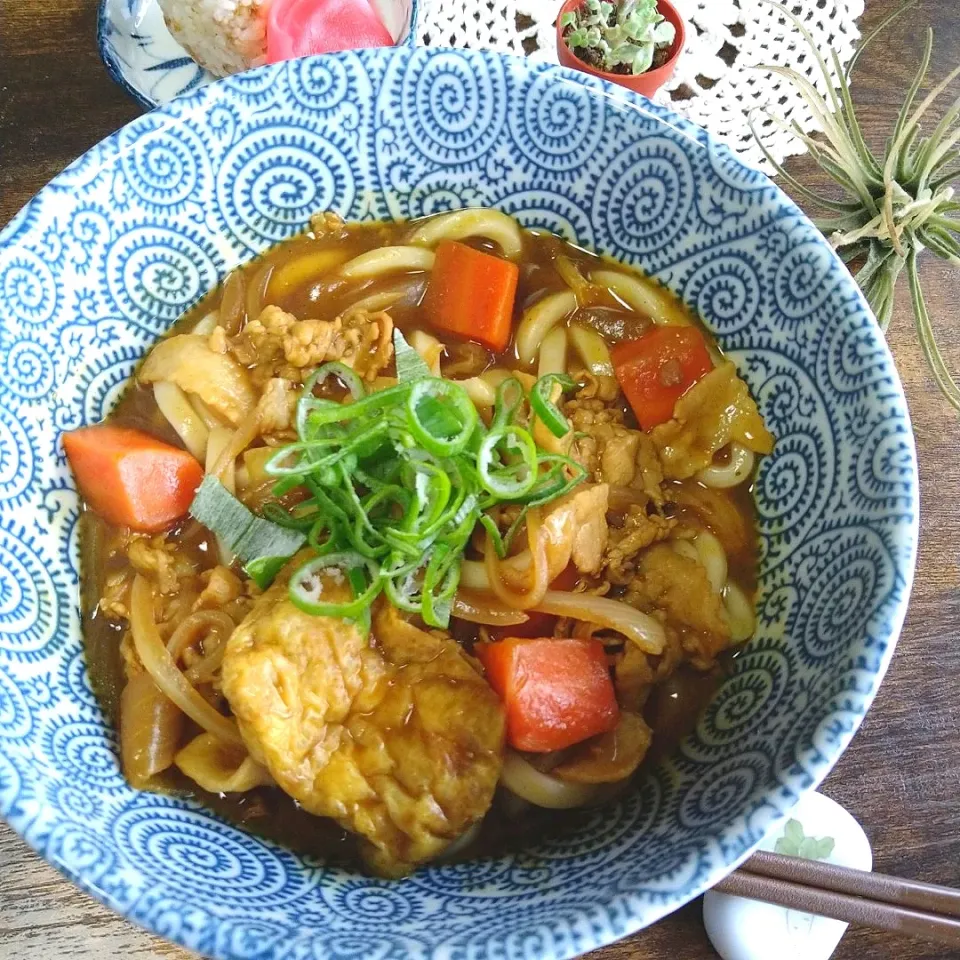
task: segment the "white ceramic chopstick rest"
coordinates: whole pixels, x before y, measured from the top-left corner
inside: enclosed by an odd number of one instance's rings
[[[723,960],[829,960],[847,928],[847,923],[769,904],[710,891],[703,898],[703,919],[708,937]],[[834,844],[829,855],[817,857],[825,862],[862,870],[872,869],[872,854],[869,842],[861,826],[848,811],[826,796],[812,791],[802,798],[790,815],[802,828],[802,836],[817,841],[832,837]],[[763,840],[758,849],[774,853],[778,841],[785,840],[781,845],[793,848],[801,836],[795,824],[791,826],[786,837],[782,823]],[[804,844],[804,852],[816,852],[817,843]],[[819,851],[823,851],[831,845],[827,842],[819,845]]]

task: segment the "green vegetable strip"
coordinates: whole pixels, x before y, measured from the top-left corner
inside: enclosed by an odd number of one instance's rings
[[[514,421],[524,398],[524,391],[521,383],[517,377],[508,377],[498,386],[495,397],[494,415],[490,429],[494,430],[505,427]]]
[[[268,586],[282,565],[305,544],[306,537],[303,531],[279,525],[254,514],[232,495],[214,475],[208,473],[198,490],[190,507],[190,515],[219,536],[229,550],[239,558],[247,573],[262,588]]]
[[[296,424],[298,435],[302,435],[306,418],[317,403],[327,403],[331,401],[318,400],[312,395],[317,384],[322,385],[329,376],[333,375],[346,385],[351,394],[354,401],[358,401],[364,398],[366,394],[366,389],[362,381],[352,369],[340,362],[330,362],[322,365],[310,376],[303,386],[301,397],[297,405]]]
[[[426,363],[415,349],[410,346],[399,329],[394,328],[393,339],[398,384],[407,384],[420,379],[431,377],[431,372]]]
[[[382,591],[397,608],[420,615],[429,626],[446,627],[458,585],[463,555],[478,521],[489,530],[499,556],[505,556],[529,509],[565,494],[582,481],[587,472],[571,458],[539,450],[528,427],[534,414],[557,436],[566,435],[570,426],[550,396],[556,383],[565,391],[576,385],[567,376],[549,375],[536,382],[527,401],[520,379],[510,376],[499,385],[490,429],[480,422],[475,408],[461,385],[432,376],[422,357],[394,330],[398,385],[371,394],[352,370],[341,363],[324,363],[304,384],[296,412],[297,441],[279,449],[267,462],[266,471],[277,479],[272,493],[278,498],[299,490],[304,499],[291,509],[269,502],[262,517],[255,516],[210,476],[198,492],[190,513],[225,540],[261,586],[266,586],[292,555],[306,544],[316,555],[292,574],[289,590],[293,603],[308,613],[353,619],[368,630],[371,604]],[[504,536],[485,511],[501,503],[519,504],[521,511]],[[343,404],[314,395],[333,376],[348,389],[351,397]],[[350,599],[333,603],[322,594],[337,577],[349,587]]]
[[[446,544],[440,544],[433,553],[425,571],[422,595],[423,619],[427,622],[448,622],[453,600],[460,577],[461,556]]]
[[[362,380],[350,367],[340,362],[335,361],[322,364],[305,382],[302,389],[302,399],[312,396],[314,388],[318,384],[323,385],[328,376],[332,375],[337,377],[348,389],[352,395],[354,401],[362,399],[367,392]]]
[[[570,428],[569,423],[551,399],[554,384],[560,385],[562,391],[568,391],[576,387],[575,381],[567,375],[559,374],[546,374],[537,381],[530,394],[530,404],[533,411],[553,435],[560,438],[566,435]]]

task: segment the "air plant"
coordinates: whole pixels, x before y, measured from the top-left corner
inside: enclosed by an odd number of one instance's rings
[[[668,49],[675,39],[675,28],[657,10],[657,0],[625,0],[620,4],[599,0],[584,0],[580,7],[563,15],[560,26],[564,31],[564,40],[571,51],[581,60],[607,72],[622,72],[637,75],[645,72],[653,65],[656,52]]]
[[[937,345],[918,274],[918,257],[925,248],[955,266],[960,266],[960,219],[950,215],[960,210],[952,184],[960,175],[960,99],[955,100],[927,137],[921,135],[919,123],[960,71],[957,66],[915,106],[918,92],[926,80],[933,44],[933,30],[927,30],[925,51],[881,157],[876,156],[866,144],[850,95],[851,72],[873,39],[917,0],[905,3],[862,40],[845,71],[833,51],[830,56],[840,84],[836,90],[825,61],[805,26],[788,10],[773,0],[764,0],[793,20],[813,51],[829,92],[825,99],[808,79],[790,67],[764,66],[794,83],[824,133],[815,139],[793,124],[771,117],[776,124],[801,139],[816,162],[848,195],[841,200],[820,196],[786,172],[767,151],[751,123],[751,128],[767,159],[798,194],[831,214],[815,221],[846,263],[861,262],[855,277],[872,308],[882,330],[886,331],[893,313],[895,285],[905,267],[920,343],[937,383],[950,403],[960,412],[960,390]]]

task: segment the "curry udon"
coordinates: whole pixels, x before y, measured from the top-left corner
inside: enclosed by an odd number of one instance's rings
[[[537,813],[597,804],[623,790],[643,762],[689,730],[729,656],[754,632],[755,522],[750,490],[756,455],[770,452],[773,443],[744,384],[693,314],[656,282],[492,210],[468,210],[408,223],[347,224],[330,214],[314,217],[309,230],[237,270],[154,346],[106,423],[70,433],[63,440],[82,495],[83,615],[89,662],[98,693],[119,724],[123,772],[135,788],[190,791],[249,827],[323,856],[361,860],[380,874],[399,876],[426,862],[528,833]]]

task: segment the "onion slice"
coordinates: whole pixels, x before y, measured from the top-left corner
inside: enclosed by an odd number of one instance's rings
[[[162,692],[199,726],[225,743],[245,746],[233,720],[219,713],[189,682],[177,666],[161,638],[153,616],[153,593],[147,581],[139,574],[134,580],[131,591],[130,621],[135,649],[142,664]]]
[[[590,594],[547,590],[541,601],[531,608],[535,611],[589,622],[620,633],[627,637],[646,653],[656,655],[662,653],[666,640],[663,627],[658,621],[626,603]]]
[[[215,637],[218,645],[225,642],[235,628],[234,620],[223,611],[211,610],[198,610],[186,616],[176,627],[167,643],[167,648],[174,662],[178,663],[186,650],[196,646],[200,640],[206,641],[209,637]]]
[[[527,589],[522,592],[511,590],[504,581],[502,574],[503,565],[497,556],[489,530],[486,535],[484,566],[490,588],[506,606],[522,610],[534,607],[546,593],[549,582],[548,575],[545,538],[540,536],[541,522],[541,512],[539,506],[528,509],[526,520],[530,556],[532,560],[532,572]]]
[[[523,624],[528,620],[528,616],[519,610],[499,605],[481,594],[468,590],[460,589],[454,601],[452,611],[452,615],[468,622],[492,626],[513,626]]]
[[[508,750],[505,755],[501,776],[501,783],[514,794],[536,806],[549,809],[570,809],[586,805],[597,797],[599,790],[598,785],[567,782],[541,772],[512,750]]]

